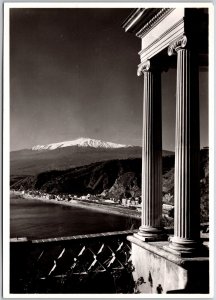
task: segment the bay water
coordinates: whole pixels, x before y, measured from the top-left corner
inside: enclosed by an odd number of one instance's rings
[[[84,234],[126,230],[138,228],[140,224],[139,220],[124,216],[100,212],[89,209],[58,204],[42,202],[42,201],[31,199],[26,199],[16,195],[12,195],[10,201],[10,238],[22,237],[26,237],[29,239],[36,239],[61,237]]]

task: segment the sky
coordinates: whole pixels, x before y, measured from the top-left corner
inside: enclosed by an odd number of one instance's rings
[[[124,144],[141,145],[142,137],[143,78],[136,75],[137,66],[140,62],[138,53],[141,48],[141,40],[131,33],[125,33],[121,25],[133,9],[72,9],[28,9],[11,9],[10,20],[10,132],[11,150],[30,148],[35,145],[71,140],[81,137],[86,137]],[[162,75],[162,115],[163,149],[174,150],[175,138],[175,112],[176,70],[170,69]],[[200,72],[200,110],[201,146],[208,146],[208,74],[206,68]]]

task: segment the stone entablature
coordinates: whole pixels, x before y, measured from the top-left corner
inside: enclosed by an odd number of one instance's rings
[[[155,9],[155,13],[150,20],[145,21],[145,17],[148,16],[148,11],[154,9],[143,9],[138,15],[135,11],[134,13],[136,16],[136,23],[132,23],[132,17],[123,24],[125,31],[131,31],[135,32],[138,37],[141,38],[142,48],[140,52],[139,52],[141,63],[145,62],[159,53],[164,49],[168,47],[173,41],[185,34],[185,25],[184,21],[185,15],[185,8],[164,8],[162,9]],[[137,25],[138,21],[139,16],[139,20],[143,25],[141,28]],[[131,21],[131,25],[129,27],[129,21]]]
[[[164,49],[168,47],[174,40],[180,37],[185,34],[184,17],[184,9],[172,9],[169,14],[165,14],[167,16],[142,38],[142,49],[139,53],[141,61],[142,62],[153,57]]]

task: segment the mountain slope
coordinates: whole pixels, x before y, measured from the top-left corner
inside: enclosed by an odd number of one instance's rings
[[[45,171],[58,170],[62,170],[90,164],[95,162],[118,159],[141,158],[142,154],[142,148],[137,146],[129,146],[85,138],[81,138],[76,140],[46,145],[35,146],[31,149],[27,149],[16,151],[12,151],[10,154],[10,166],[11,176],[35,175]],[[163,151],[163,155],[168,155],[173,152]]]
[[[59,148],[51,151],[47,150],[42,151],[24,150],[11,152],[10,162],[11,172],[12,176],[30,175],[34,175],[38,174],[42,172],[54,170],[62,170],[90,164],[95,162],[109,160],[118,159],[137,158],[141,158],[142,152],[140,147],[118,148],[101,148],[85,147],[69,146],[71,147]]]

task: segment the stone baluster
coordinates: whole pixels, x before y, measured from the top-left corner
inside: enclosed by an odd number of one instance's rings
[[[134,235],[140,239],[145,241],[161,239],[162,229],[161,225],[162,209],[162,135],[161,112],[161,74],[160,69],[157,70],[150,65],[150,61],[145,62],[140,64],[138,70],[138,75],[139,77],[142,73],[144,77],[143,112],[143,134],[142,157],[142,223],[138,233]]]
[[[175,50],[177,53],[177,77],[176,100],[176,119],[175,164],[175,184],[174,195],[175,199],[174,230],[174,237],[171,238],[171,242],[169,246],[174,252],[180,255],[189,255],[196,251],[199,245],[200,233],[200,203],[199,168],[200,137],[199,132],[199,95],[198,66],[195,53],[188,47],[186,35],[173,43],[168,49],[168,54],[172,55]]]

